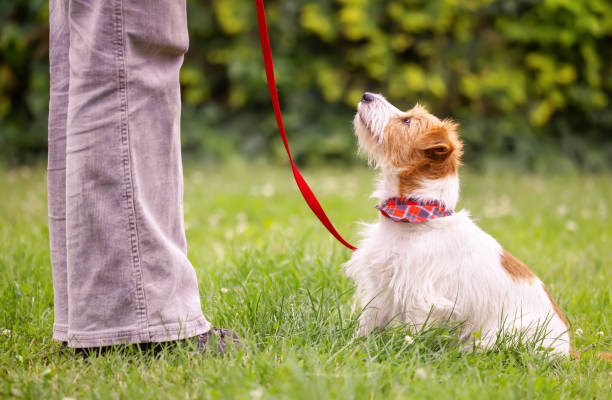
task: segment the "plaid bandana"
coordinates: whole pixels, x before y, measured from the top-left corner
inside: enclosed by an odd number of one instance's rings
[[[406,198],[398,197],[388,199],[381,205],[377,205],[376,208],[379,209],[382,215],[396,222],[417,223],[432,220],[441,217],[449,216],[453,214],[453,210],[447,210],[442,202],[422,200],[412,198]]]

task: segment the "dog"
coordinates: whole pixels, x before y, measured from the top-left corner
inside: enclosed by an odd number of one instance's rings
[[[369,161],[380,171],[380,178],[373,196],[378,199],[379,220],[366,226],[359,247],[344,265],[345,272],[356,284],[356,304],[361,307],[358,333],[364,335],[395,322],[406,324],[419,329],[430,323],[447,321],[459,323],[461,341],[466,349],[493,349],[500,336],[538,341],[539,348],[545,348],[555,354],[568,355],[570,351],[568,324],[546,287],[528,267],[509,253],[492,237],[478,227],[465,210],[454,212],[459,196],[458,172],[463,152],[457,124],[449,119],[440,120],[418,104],[404,113],[379,94],[365,93],[359,103],[353,123],[360,150],[367,153]]]

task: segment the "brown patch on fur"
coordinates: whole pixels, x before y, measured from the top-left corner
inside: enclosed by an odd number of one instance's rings
[[[418,188],[422,179],[436,179],[455,174],[461,164],[462,144],[458,136],[456,123],[448,119],[441,121],[429,113],[422,107],[418,105],[407,113],[392,120],[386,125],[383,146],[383,151],[388,161],[395,167],[402,170],[398,175],[400,196],[406,195]],[[405,118],[410,118],[410,125],[404,122]]]
[[[501,263],[503,267],[510,276],[513,281],[518,282],[523,281],[527,281],[530,283],[536,278],[535,274],[523,263],[508,252],[504,249],[501,259]]]
[[[504,249],[501,259],[501,263],[503,267],[510,276],[513,281],[517,282],[525,280],[531,283],[537,276],[523,263]],[[542,285],[550,301],[554,311],[568,328],[569,325],[567,321],[561,312],[561,311],[548,290],[545,285]]]
[[[567,328],[568,327],[569,327],[568,323],[564,316],[562,315],[561,311],[548,290],[545,285],[542,285],[552,305],[555,312],[563,322]]]
[[[601,352],[597,352],[593,358],[597,357],[605,361],[610,362],[612,361],[612,353],[603,351]],[[570,354],[571,358],[575,360],[581,360],[582,358],[580,353],[576,351],[572,350],[571,349]]]
[[[612,361],[612,353],[608,352],[598,352],[597,355],[600,358],[604,360],[609,362]]]

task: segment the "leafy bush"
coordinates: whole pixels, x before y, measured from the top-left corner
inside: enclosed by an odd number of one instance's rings
[[[18,0],[0,3],[0,155],[12,159],[24,160],[45,152],[46,148],[47,122],[49,91],[48,62],[48,11],[47,2],[43,0]]]
[[[470,161],[507,157],[532,167],[542,163],[557,164],[560,157],[578,162],[583,168],[598,169],[612,164],[612,104],[612,4],[606,0],[504,0],[420,0],[386,1],[348,0],[270,1],[266,3],[279,92],[293,149],[302,163],[329,160],[351,161],[355,146],[350,127],[351,113],[364,90],[379,91],[404,109],[419,101],[441,116],[453,116],[461,123]],[[254,3],[241,0],[187,0],[191,43],[181,75],[185,108],[183,134],[187,152],[223,156],[231,153],[281,155],[266,86],[257,34]],[[2,154],[28,154],[44,148],[43,124],[48,84],[43,48],[46,44],[43,25],[46,14],[44,2],[20,0],[0,6],[0,16],[9,22],[2,27],[0,46],[0,109]]]

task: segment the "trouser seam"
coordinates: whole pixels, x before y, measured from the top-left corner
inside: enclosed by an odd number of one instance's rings
[[[123,178],[125,209],[127,216],[131,255],[131,262],[133,270],[134,289],[136,300],[136,312],[140,331],[144,333],[143,340],[148,340],[150,335],[148,328],[148,312],[144,287],[136,219],[136,210],[134,198],[134,184],[129,134],[128,111],[126,54],[124,37],[123,4],[122,0],[115,0],[115,36],[117,73],[120,103],[120,131],[122,154]]]
[[[149,331],[155,331],[156,335],[158,336],[164,333],[184,333],[185,327],[198,327],[202,326],[206,327],[209,323],[202,315],[181,323],[161,324],[149,327]],[[95,333],[68,331],[70,333],[70,337],[77,337],[85,339],[111,339],[117,337],[128,335],[137,335],[141,332],[131,329],[118,329],[116,330],[111,330],[100,333]]]

